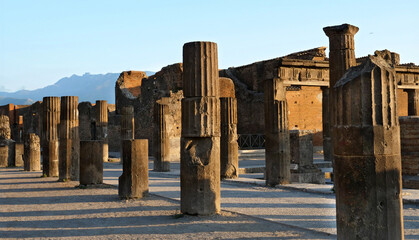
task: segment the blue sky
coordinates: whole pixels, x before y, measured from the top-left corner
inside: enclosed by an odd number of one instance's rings
[[[377,49],[387,49],[397,52],[401,55],[401,62],[414,62],[419,65],[419,1],[363,1],[359,0],[347,1],[298,0],[292,1],[270,0],[238,0],[184,1],[180,0],[162,1],[157,0],[149,1],[64,0],[60,1],[32,0],[0,0],[0,91],[14,91],[22,89],[34,89],[55,83],[59,79],[73,74],[119,72],[126,70],[142,70],[157,71],[167,65],[182,61],[182,45],[190,41],[213,41],[218,44],[219,58],[219,68],[244,65],[257,61],[278,57],[294,52],[321,46],[328,46],[328,40],[321,28],[327,26],[349,23],[357,26],[361,29],[355,37],[356,57],[372,54]]]

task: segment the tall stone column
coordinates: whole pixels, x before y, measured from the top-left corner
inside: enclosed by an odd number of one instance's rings
[[[95,134],[96,132],[95,140],[99,140],[101,141],[103,145],[102,150],[103,148],[103,161],[106,162],[108,161],[108,118],[107,101],[105,100],[97,100],[96,102],[95,109],[96,125],[96,129]]]
[[[103,184],[103,145],[104,147],[103,141],[99,140],[81,140],[80,143],[80,185],[86,185]]]
[[[39,136],[34,133],[30,133],[25,140],[24,149],[24,170],[27,171],[40,171],[41,169],[40,161],[41,157],[40,142]]]
[[[280,184],[289,184],[291,175],[290,170],[290,139],[288,121],[288,107],[285,95],[286,91],[282,81],[278,78],[265,80],[264,91],[265,128],[265,149],[266,171],[266,185],[273,186]]]
[[[78,96],[62,96],[61,99],[60,129],[59,164],[59,181],[71,180],[75,181],[79,179],[80,146],[79,129]]]
[[[204,215],[218,213],[220,210],[220,108],[218,74],[218,60],[217,47],[216,43],[210,42],[190,42],[183,45],[183,88],[185,97],[182,101],[182,122],[181,145],[181,212],[187,214],[197,214]]]
[[[168,132],[166,126],[167,122],[166,118],[169,113],[169,108],[166,97],[155,102],[154,109],[154,136],[153,143],[154,147],[153,148],[155,160],[154,161],[154,171],[163,172],[170,171],[170,163],[169,159],[170,153],[170,145]]]
[[[239,170],[238,154],[237,129],[237,99],[232,97],[220,97],[221,119],[221,144],[220,148],[221,156],[220,154],[221,162],[221,178],[237,178]]]
[[[118,192],[119,197],[123,199],[142,198],[148,194],[149,186],[148,170],[149,166],[148,161],[148,139],[136,139],[134,140],[124,140],[122,144],[123,146],[123,152],[122,156],[123,160],[123,174],[119,177]]]
[[[335,84],[336,99],[333,103],[336,110],[336,119],[334,127],[334,160],[333,165],[336,197],[337,225],[338,239],[403,239],[403,225],[401,187],[400,129],[397,108],[397,87],[395,71],[392,65],[381,57],[369,56],[365,63],[357,67],[351,68],[344,77]]]
[[[327,87],[322,87],[322,116],[323,138],[323,148],[324,160],[327,161],[332,161],[333,157],[333,148],[330,134],[331,134],[330,126],[330,122],[329,101],[329,88]]]
[[[406,89],[403,91],[407,92],[408,96],[408,116],[419,116],[419,89]]]
[[[356,65],[354,35],[358,32],[359,28],[355,26],[347,24],[341,24],[343,25],[325,27],[323,29],[325,33],[329,38],[329,99],[329,122],[330,126],[334,125],[336,109],[332,108],[335,106],[334,102],[337,101],[335,94],[334,86],[339,79],[343,76],[347,69],[351,67]],[[330,132],[323,133],[331,138],[331,142],[333,145],[333,136],[330,128],[325,130]],[[331,152],[325,152],[325,159],[332,156],[333,158],[333,146]],[[326,144],[326,151],[328,150],[328,146]],[[332,159],[326,159],[329,160],[334,160]],[[326,119],[325,117],[322,119]]]
[[[58,177],[59,173],[59,141],[58,130],[60,122],[60,97],[44,97],[42,105],[43,105],[43,115],[42,119],[43,123],[42,132],[42,150],[43,174],[48,177]]]

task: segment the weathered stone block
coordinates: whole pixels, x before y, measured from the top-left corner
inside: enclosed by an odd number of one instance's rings
[[[9,139],[11,138],[11,131],[10,126],[9,117],[5,115],[0,115],[0,140]]]
[[[183,45],[183,92],[185,97],[219,97],[218,65],[218,61],[217,44],[212,42],[190,42]]]
[[[182,136],[187,137],[205,137],[220,136],[220,102],[219,98],[215,97],[196,97],[192,98],[186,98],[182,99]]]
[[[85,141],[80,141],[80,185],[99,184],[103,184],[103,142],[99,140],[87,140]]]
[[[25,151],[24,158],[24,170],[27,171],[39,171],[41,170],[40,159],[41,159],[40,142],[39,136],[31,132],[25,140],[25,142],[24,149],[25,147],[24,153]]]
[[[290,130],[290,135],[291,163],[296,164],[300,167],[308,166],[313,165],[313,130]]]
[[[220,211],[220,156],[220,137],[190,138],[182,137],[181,142],[181,212],[184,213],[193,215],[197,214],[201,215],[205,215],[217,213]]]
[[[144,139],[137,139],[133,140],[124,140],[122,144],[123,146],[123,174],[119,177],[118,194],[121,199],[142,198],[148,194],[149,185],[148,176],[148,140]]]
[[[24,151],[24,144],[22,143],[17,143],[16,141],[15,146],[15,158],[14,163],[13,165],[17,167],[23,167],[24,165],[23,159]]]
[[[51,140],[44,142],[42,149],[42,158],[43,174],[48,177],[58,177],[59,175],[59,141],[57,140]]]

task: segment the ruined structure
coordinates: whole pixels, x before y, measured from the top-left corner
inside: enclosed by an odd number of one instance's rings
[[[147,195],[149,187],[148,174],[148,141],[145,139],[137,139],[133,140],[126,140],[122,141],[123,174],[119,178],[118,190],[118,194],[121,199],[141,198]]]
[[[34,133],[30,133],[25,139],[24,152],[24,170],[27,171],[40,171],[41,169],[41,151],[40,140],[39,136]]]
[[[9,122],[9,117],[5,115],[0,115],[0,167],[5,167],[12,166],[15,157],[14,152],[15,154],[14,145],[14,141],[10,139],[11,133]]]
[[[290,146],[288,120],[288,106],[285,97],[285,89],[282,81],[278,77],[265,81],[264,101],[265,123],[265,141],[266,179],[266,185],[273,186],[280,184],[286,184],[290,183]]]
[[[60,97],[44,97],[42,105],[43,106],[42,127],[42,154],[43,170],[43,174],[48,177],[58,177],[59,173],[59,141],[58,130],[60,122]]]
[[[291,178],[292,182],[301,183],[310,183],[325,184],[325,175],[318,167],[313,164],[313,131],[309,130],[290,130],[290,146],[291,152],[290,156],[292,164],[297,164],[297,169],[291,171]]]
[[[336,97],[333,108],[337,110],[335,116],[333,132],[334,154],[334,174],[336,197],[337,223],[338,239],[364,238],[369,239],[403,239],[403,226],[401,188],[400,133],[396,104],[397,93],[396,76],[393,64],[379,56],[369,56],[362,65],[350,69],[334,86]]]
[[[190,42],[183,45],[183,64],[184,68],[183,77],[183,88],[185,97],[182,101],[182,125],[181,148],[181,212],[188,214],[198,214],[202,215],[218,213],[220,210],[220,115],[218,65],[217,44],[210,42]]]
[[[103,183],[103,149],[104,145],[103,141],[99,140],[84,140],[80,142],[80,185],[84,185],[101,184]]]
[[[79,180],[80,145],[79,130],[78,97],[74,96],[62,96],[61,99],[60,129],[59,162],[59,181],[72,180]]]
[[[227,78],[219,78],[220,86],[220,100],[221,122],[220,154],[220,162],[221,178],[237,178],[239,173],[238,153],[237,130],[237,100],[235,97],[235,91],[234,84],[231,79]]]
[[[152,76],[147,77],[145,72],[132,71],[122,72],[115,85],[116,113],[119,117],[123,106],[133,106],[134,110],[135,127],[135,131],[134,135],[135,139],[149,139],[149,152],[154,154],[154,150],[150,149],[154,146],[154,137],[155,132],[153,122],[155,102],[164,97],[170,98],[167,102],[169,114],[166,121],[170,121],[167,131],[171,151],[170,154],[170,159],[180,159],[181,110],[181,100],[183,97],[182,84],[182,73],[183,69],[182,64],[178,63],[164,67],[158,72]]]
[[[134,139],[134,110],[132,106],[125,106],[127,107],[122,107],[121,114],[121,141],[127,140]]]

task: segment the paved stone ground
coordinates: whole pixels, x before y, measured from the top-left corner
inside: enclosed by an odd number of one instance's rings
[[[179,182],[179,163],[172,163],[172,172],[160,173],[150,171],[150,191],[152,195],[146,199],[135,201],[119,201],[116,187],[93,189],[77,189],[74,182],[58,183],[56,178],[38,178],[42,173],[27,173],[14,168],[0,169],[0,238],[60,238],[127,239],[131,238],[152,239],[331,239],[336,239],[335,208],[335,199],[330,185],[306,184],[292,184],[285,187],[270,188],[263,186],[262,174],[246,174],[235,181],[222,181],[222,214],[217,216],[199,217],[187,216],[179,217],[179,206],[180,191]],[[406,239],[419,239],[419,205],[414,201],[419,199],[419,190],[404,190],[404,198],[416,204],[404,204],[404,220]],[[116,163],[105,163],[105,183],[116,186],[121,172],[122,164]],[[240,163],[242,167],[260,164],[260,158],[248,159]],[[153,169],[151,160],[149,169]]]
[[[155,192],[145,199],[131,201],[119,200],[116,186],[104,185],[100,188],[89,188],[85,189],[75,188],[78,182],[57,182],[58,178],[41,178],[41,172],[23,172],[21,168],[0,168],[0,239],[28,238],[33,239],[174,239],[334,239],[334,236],[329,235],[276,223],[259,218],[226,211],[222,211],[221,215],[205,216],[182,216],[179,212],[179,202],[158,196],[159,192]],[[161,185],[163,191],[174,182],[172,178],[150,180],[156,188]],[[117,163],[112,164],[106,163],[107,174],[119,175],[121,165]]]

